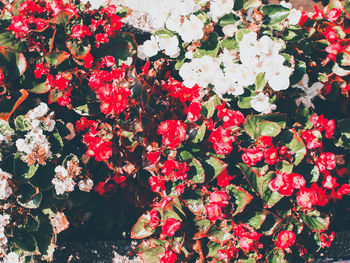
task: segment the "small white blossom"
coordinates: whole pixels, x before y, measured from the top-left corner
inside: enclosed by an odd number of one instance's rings
[[[289,78],[291,74],[294,71],[290,68],[279,64],[275,64],[275,66],[272,66],[266,73],[266,78],[271,88],[275,91],[279,91],[288,89],[290,83]]]
[[[171,37],[160,37],[159,40],[159,45],[160,49],[164,50],[166,55],[167,55],[174,58],[180,55],[180,48],[178,47],[179,43],[178,37],[177,36],[173,36]]]
[[[158,41],[155,36],[151,36],[151,39],[144,42],[142,46],[143,46],[142,50],[144,54],[148,57],[151,57],[157,55],[157,54],[160,50],[159,48]]]
[[[79,190],[81,191],[90,192],[93,187],[93,182],[92,180],[88,178],[89,179],[84,180],[80,180],[78,184]]]
[[[301,89],[304,93],[303,95],[296,99],[296,103],[298,106],[301,102],[306,108],[310,108],[310,107],[314,108],[314,104],[312,102],[313,99],[317,96],[321,97],[322,99],[326,99],[322,96],[321,92],[322,88],[323,88],[324,84],[320,82],[316,82],[311,85],[311,87],[308,86],[309,81],[309,77],[306,73],[300,82],[292,86],[293,88],[297,88]]]
[[[10,252],[10,253],[6,255],[4,259],[4,263],[20,263],[22,262],[19,257],[18,254],[17,254],[14,252]]]
[[[57,166],[54,171],[55,171],[56,175],[60,176],[58,177],[66,178],[68,175],[68,171],[62,166]]]
[[[222,29],[223,32],[226,37],[233,37],[237,31],[238,30],[237,26],[233,24],[228,24],[230,25],[225,25]]]

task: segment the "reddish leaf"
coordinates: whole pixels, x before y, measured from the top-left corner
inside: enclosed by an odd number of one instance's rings
[[[26,90],[22,89],[20,91],[22,94],[22,96],[18,99],[13,107],[14,108],[10,111],[12,112],[6,113],[0,113],[0,118],[6,120],[4,121],[8,121],[9,119],[9,118],[17,108],[28,96],[28,92]]]

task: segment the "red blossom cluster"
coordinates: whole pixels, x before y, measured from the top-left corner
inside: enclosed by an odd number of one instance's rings
[[[185,140],[186,136],[186,131],[187,127],[186,126],[182,121],[178,120],[168,120],[163,122],[158,126],[158,134],[163,136],[162,137],[162,141],[164,145],[169,147],[173,149],[176,149],[181,143],[181,142]]]

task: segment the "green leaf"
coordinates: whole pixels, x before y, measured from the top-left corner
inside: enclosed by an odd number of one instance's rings
[[[266,259],[267,259],[267,262],[272,263],[288,263],[288,261],[283,257],[285,256],[283,250],[281,249],[276,248],[268,252]]]
[[[283,198],[283,195],[279,194],[278,192],[274,192],[269,189],[269,182],[276,177],[274,172],[270,172],[263,176],[264,180],[264,182],[262,188],[262,193],[261,193],[264,204],[265,207],[270,208],[271,208]]]
[[[236,34],[236,39],[238,43],[241,42],[244,36],[245,35],[253,31],[249,30],[250,29],[239,29]]]
[[[151,248],[140,252],[139,255],[143,263],[159,263],[162,256],[164,256],[165,252],[165,248],[160,246],[156,246],[156,247]]]
[[[193,158],[192,158],[191,162],[188,164],[190,167],[189,175],[189,179],[194,183],[204,183],[205,179],[205,172],[201,164],[197,159]]]
[[[194,143],[198,143],[202,141],[203,141],[206,131],[206,125],[203,123],[197,130],[195,138],[191,141]]]
[[[0,69],[2,69],[5,76],[6,80],[12,80],[17,78],[23,75],[27,68],[27,62],[25,57],[22,53],[16,52],[7,48],[4,48],[0,47]]]
[[[214,242],[222,244],[226,242],[232,238],[233,236],[234,235],[229,232],[231,227],[230,226],[227,230],[216,225],[213,225],[210,229],[207,234],[208,239]]]
[[[238,48],[238,43],[235,38],[226,38],[222,40],[220,44],[222,49],[226,49],[225,48],[229,50],[233,50],[231,49],[237,50]]]
[[[266,218],[262,225],[261,226],[260,231],[265,235],[269,236],[274,234],[274,231],[277,226],[281,220],[274,214],[268,211],[266,211]]]
[[[184,161],[194,158],[192,154],[189,152],[185,150],[184,150],[179,153],[179,154],[182,160]]]
[[[318,232],[320,232],[328,230],[329,225],[330,221],[330,217],[328,215],[322,214],[318,211],[316,210],[312,210],[314,211],[310,211],[302,212],[300,214],[301,218],[308,227],[312,230]]]
[[[184,201],[188,208],[193,214],[198,215],[205,212],[205,207],[203,201],[203,195],[201,191],[199,190],[186,190],[182,196],[182,200]]]
[[[248,224],[258,230],[262,225],[264,222],[266,218],[266,211],[261,212],[249,211],[242,216],[242,222],[246,224]]]
[[[29,166],[24,162],[20,159],[21,154],[16,154],[14,162],[14,168],[13,166],[14,175],[17,177],[21,177],[27,179],[29,179],[34,176],[39,166],[38,164],[33,165]]]
[[[240,19],[240,18],[232,13],[230,13],[223,16],[223,17],[219,19],[219,25],[223,27],[227,25],[234,24]]]
[[[16,130],[24,132],[24,131],[28,131],[32,128],[30,123],[28,119],[23,115],[18,115],[20,116],[17,116],[14,122]]]
[[[251,167],[243,163],[239,163],[239,167],[241,170],[243,174],[249,183],[257,193],[261,195],[262,191],[263,191],[264,177],[258,175],[252,171]]]
[[[33,81],[32,86],[33,84],[33,88],[29,89],[28,91],[32,93],[39,94],[43,94],[49,92],[51,90],[51,86],[49,85],[47,79],[46,81],[39,83]]]
[[[252,108],[251,103],[251,97],[254,96],[253,91],[247,88],[244,89],[244,94],[240,96],[239,97],[238,104],[239,108],[244,109],[248,109]]]
[[[221,249],[221,245],[218,243],[214,242],[210,242],[208,245],[208,257],[214,258],[218,259],[218,250]]]
[[[37,245],[39,250],[42,255],[48,255],[50,252],[50,246],[53,246],[52,242],[54,242],[53,240],[54,234],[53,230],[47,215],[43,215],[39,217],[40,221],[40,225],[38,231],[32,234],[34,235],[37,242]]]
[[[13,231],[14,236],[13,239],[14,243],[21,249],[28,252],[33,252],[36,250],[37,244],[36,240],[33,235],[24,230],[18,229],[19,228],[14,228]]]
[[[44,57],[45,60],[51,65],[56,67],[62,63],[63,62],[70,57],[70,54],[64,51],[54,51],[56,52],[51,52]]]
[[[251,115],[246,118],[244,124],[244,129],[247,134],[252,137],[256,139],[263,134],[260,133],[266,133],[260,129],[258,129],[258,125],[264,121],[272,122],[276,124],[283,130],[286,126],[286,116],[285,114],[277,113],[272,113],[274,114],[258,115]],[[276,133],[278,130],[274,124],[274,127],[272,127],[272,134]]]
[[[210,220],[206,219],[203,219],[199,220],[195,220],[194,223],[197,227],[198,228],[195,235],[193,239],[200,239],[206,236],[207,233],[211,225],[211,224]]]
[[[40,223],[39,218],[32,215],[33,214],[28,214],[26,218],[26,220],[23,226],[23,229],[29,232],[35,232],[39,229]]]
[[[296,58],[295,63],[294,71],[290,77],[290,85],[294,85],[301,81],[306,72],[306,63],[303,61],[297,60]]]
[[[206,162],[202,163],[204,169],[206,173],[206,179],[207,181],[211,181],[215,179],[220,173],[226,169],[228,165],[226,163],[215,157],[212,156],[208,159],[204,161]]]
[[[160,30],[156,30],[153,34],[155,36],[157,36],[161,38],[170,38],[176,35],[170,31],[166,29],[158,29]]]
[[[280,127],[277,123],[269,121],[264,121],[260,123],[259,123],[257,128],[257,132],[259,135],[260,136],[267,136],[274,137],[278,135],[281,131],[281,125]]]
[[[80,40],[72,38],[71,38],[66,41],[66,46],[72,55],[78,59],[83,59],[89,54],[91,50],[91,46],[87,38],[84,38],[82,43]]]
[[[27,50],[27,47],[25,42],[20,39],[16,39],[15,36],[12,31],[7,31],[0,33],[0,47],[10,48],[11,49],[19,52],[23,52]]]
[[[56,89],[58,88],[54,88],[50,90],[48,98],[48,103],[50,104],[56,102],[57,102],[58,99],[63,96],[64,92],[60,90]]]
[[[261,2],[258,0],[245,0],[243,6],[244,9],[246,10],[250,8],[251,7],[257,7],[261,5]]]
[[[53,187],[52,182],[51,182],[54,177],[55,173],[54,170],[56,166],[51,163],[46,163],[46,165],[42,166],[40,166],[35,174],[31,179],[31,182],[34,186],[39,187],[40,190],[45,191]]]
[[[262,91],[266,85],[267,81],[265,77],[265,73],[262,72],[260,73],[256,76],[255,84],[257,92],[258,91]]]
[[[133,227],[131,231],[131,238],[136,239],[142,239],[150,236],[155,232],[155,228],[153,228],[149,226],[150,218],[148,211],[147,213],[142,215],[138,220]]]
[[[34,187],[30,184],[25,184],[21,186],[20,191],[20,195],[18,195],[17,200],[18,203],[22,206],[26,208],[29,208],[34,209],[39,207],[42,199],[42,194],[38,189]]]
[[[232,215],[233,216],[237,215],[238,213],[242,213],[247,205],[250,203],[253,197],[245,190],[242,188],[238,186],[232,185],[230,185],[225,188],[230,192],[232,198],[236,199],[235,200],[234,202],[236,207],[235,206],[235,210]]]
[[[62,10],[58,12],[54,19],[54,21],[57,25],[64,26],[66,25],[70,17],[74,15],[75,14],[67,10]]]
[[[280,5],[276,5],[272,4],[274,5],[267,5],[263,7],[262,6],[262,11],[268,16],[264,19],[264,23],[268,25],[273,25],[281,22],[286,18],[287,18],[290,12],[290,9],[282,6]]]
[[[302,139],[297,132],[293,129],[290,130],[285,132],[282,136],[282,141],[284,145],[291,149],[291,150],[294,155],[294,164],[297,165],[303,160],[307,152],[305,145],[305,144]]]
[[[288,174],[292,173],[293,168],[293,164],[290,164],[288,161],[284,160],[276,164],[276,170],[281,172],[284,173]]]
[[[194,57],[201,57],[205,55],[216,57],[219,49],[220,48],[219,43],[219,37],[217,33],[215,32],[211,32],[208,36],[208,40],[207,38],[205,42],[202,41],[200,47],[196,49],[196,52],[194,53]]]
[[[201,113],[206,119],[210,119],[214,114],[217,105],[216,102],[216,96],[212,96],[210,99],[202,104],[202,108]]]

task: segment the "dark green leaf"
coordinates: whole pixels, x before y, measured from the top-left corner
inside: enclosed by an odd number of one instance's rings
[[[23,226],[23,229],[30,232],[35,232],[39,229],[40,223],[39,218],[32,215],[33,214],[28,214],[26,218],[26,220]]]
[[[145,213],[147,214],[143,214],[138,220],[133,227],[131,231],[131,238],[136,239],[142,239],[150,236],[155,232],[155,228],[153,228],[149,226],[150,218],[149,213]]]
[[[199,190],[188,190],[187,192],[186,190],[182,196],[182,198],[186,204],[190,211],[196,215],[198,215],[205,212],[205,207],[203,201],[203,195],[201,191]]]
[[[211,156],[209,159],[205,160],[205,163],[202,163],[203,167],[206,172],[206,179],[207,181],[211,181],[215,179],[220,173],[226,169],[228,165],[226,163],[215,157]]]
[[[322,214],[318,211],[316,210],[311,211],[301,212],[300,215],[305,224],[312,230],[315,231],[324,231],[328,230],[330,219],[328,215]]]
[[[290,9],[282,6],[280,5],[276,5],[272,4],[274,5],[267,5],[263,7],[262,6],[262,10],[267,16],[264,21],[266,25],[273,25],[283,21],[286,17],[287,18],[290,12]]]
[[[156,247],[151,248],[140,252],[139,255],[141,259],[144,263],[159,263],[162,256],[164,256],[165,252],[165,248],[160,246],[156,246]]]
[[[13,233],[14,235],[13,240],[16,245],[21,249],[28,252],[33,252],[36,250],[37,244],[36,240],[33,235],[28,232],[27,231],[16,228],[14,228]]]
[[[193,158],[189,164],[188,165],[190,166],[189,177],[190,175],[189,179],[194,183],[204,183],[205,179],[205,172],[201,164],[197,159]]]
[[[277,113],[272,113],[274,114],[258,115],[251,115],[246,118],[244,124],[244,128],[246,133],[250,136],[256,139],[263,134],[261,134],[262,130],[258,130],[258,126],[260,122],[266,121],[273,122],[279,125],[282,130],[286,127],[286,116],[285,114]]]
[[[305,145],[305,144],[302,139],[297,132],[293,129],[290,130],[283,134],[282,139],[282,143],[283,141],[284,145],[291,149],[291,150],[294,155],[294,164],[297,165],[303,160],[307,152]]]
[[[230,185],[225,188],[230,192],[232,198],[233,198],[236,200],[234,201],[235,205],[235,210],[232,215],[233,216],[237,215],[238,213],[242,213],[247,205],[250,203],[253,197],[245,190],[242,188],[238,186],[232,185]]]

